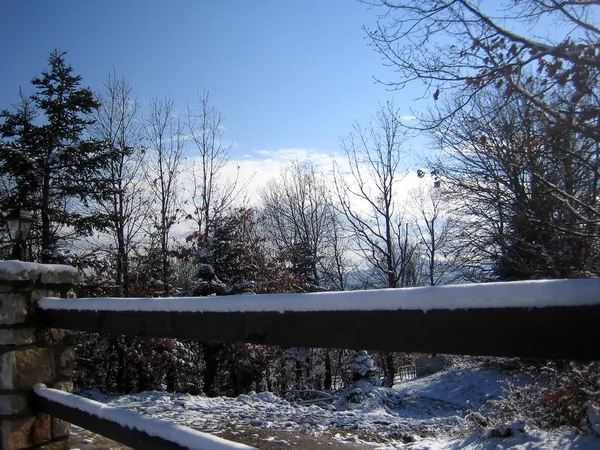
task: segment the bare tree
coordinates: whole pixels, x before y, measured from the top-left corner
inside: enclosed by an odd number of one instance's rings
[[[222,177],[225,166],[229,161],[229,154],[231,146],[223,141],[224,117],[210,102],[209,92],[204,91],[198,98],[197,109],[191,109],[188,105],[188,111],[186,117],[186,128],[191,140],[199,154],[198,158],[194,159],[191,166],[192,184],[191,201],[193,208],[192,219],[196,222],[200,235],[204,237],[208,236],[209,230],[214,228],[216,220],[229,208],[233,205],[242,190],[246,187],[248,183],[238,183],[239,169],[234,179],[223,179]]]
[[[407,207],[411,214],[412,229],[421,249],[419,253],[425,261],[424,272],[426,283],[432,286],[454,282],[462,277],[458,263],[462,253],[460,246],[456,245],[457,234],[460,228],[458,218],[451,213],[452,203],[445,198],[438,184],[437,176],[434,174],[434,180],[431,184],[423,185],[411,189],[409,196]],[[419,175],[425,177],[425,172],[419,171]]]
[[[153,205],[155,209],[154,226],[157,238],[160,263],[158,278],[164,285],[165,294],[169,294],[170,272],[169,264],[170,240],[170,232],[172,227],[176,222],[181,211],[179,194],[181,191],[180,178],[184,156],[184,146],[183,127],[181,122],[174,112],[174,102],[169,99],[153,99],[150,103],[150,110],[146,120],[146,129],[149,157],[149,162],[146,167],[146,174],[149,184],[149,189],[153,199]]]
[[[296,162],[287,167],[277,179],[272,180],[260,193],[264,221],[263,226],[269,240],[277,249],[280,254],[286,254],[290,258],[295,270],[313,286],[323,286],[325,281],[337,288],[345,288],[345,262],[342,231],[340,227],[338,214],[333,205],[325,177],[313,164]]]
[[[600,3],[596,0],[563,1],[555,0],[519,0],[491,2],[464,0],[365,0],[367,4],[381,6],[384,12],[376,28],[366,30],[373,46],[383,55],[388,65],[394,68],[399,78],[384,83],[399,90],[417,79],[425,85],[423,96],[433,96],[434,100],[444,98],[455,98],[454,108],[441,110],[433,119],[421,123],[422,127],[433,128],[447,120],[454,120],[455,113],[469,104],[480,89],[495,88],[507,98],[519,96],[527,100],[548,121],[547,134],[554,135],[569,130],[596,141],[600,140],[600,97],[598,93],[600,70],[600,28],[597,24]],[[493,111],[485,111],[483,118],[492,116]],[[552,31],[542,34],[550,26]]]
[[[456,123],[452,127],[439,129],[435,134],[440,146],[448,151],[443,170],[443,189],[454,198],[463,220],[462,237],[478,256],[481,272],[504,279],[519,279],[537,277],[550,277],[581,276],[587,271],[598,272],[598,245],[600,218],[598,207],[598,144],[592,139],[583,139],[573,131],[566,131],[559,136],[549,136],[547,132],[548,123],[536,113],[537,105],[518,97],[508,103],[494,92],[482,92],[471,102],[473,111],[465,109],[458,112]],[[486,111],[497,108],[497,103],[502,103],[502,110],[490,120],[481,118]]]
[[[404,138],[398,112],[392,103],[388,103],[381,107],[371,123],[365,127],[355,123],[353,132],[341,142],[346,155],[347,168],[336,162],[334,166],[334,180],[340,209],[344,216],[351,232],[355,235],[358,252],[375,272],[379,287],[402,287],[416,285],[416,247],[409,235],[408,224],[404,222],[398,201],[398,184],[403,178],[400,172],[403,153],[401,147]]]
[[[95,122],[92,127],[91,132],[94,137],[105,142],[111,150],[113,157],[106,168],[107,176],[111,186],[111,194],[109,198],[99,200],[98,207],[108,218],[108,230],[116,248],[116,284],[119,288],[119,295],[129,296],[129,264],[130,252],[139,240],[139,233],[145,219],[147,206],[146,196],[143,190],[144,179],[143,175],[144,153],[141,143],[143,138],[138,103],[132,96],[131,86],[124,78],[118,79],[113,72],[104,83],[104,91],[99,93],[100,108],[95,112]]]
[[[351,250],[351,239],[344,228],[343,221],[334,205],[336,217],[331,223],[326,238],[326,242],[322,249],[323,253],[323,257],[319,259],[320,268],[322,272],[324,284],[331,289],[342,291],[352,288],[351,279],[352,274],[357,272],[356,267],[356,263],[352,261],[349,255]]]
[[[400,174],[403,155],[402,148],[404,138],[398,112],[393,103],[389,102],[381,107],[371,122],[366,126],[355,124],[353,132],[341,142],[346,155],[347,166],[343,167],[339,162],[334,162],[334,182],[340,209],[345,217],[349,230],[355,237],[358,253],[368,264],[374,277],[366,287],[396,288],[417,285],[419,281],[419,260],[417,252],[418,248],[409,231],[409,224],[404,221],[404,212],[400,207],[398,195],[398,184],[404,177]],[[387,384],[392,386],[395,374],[394,353],[386,352],[380,356],[384,362],[384,371]]]

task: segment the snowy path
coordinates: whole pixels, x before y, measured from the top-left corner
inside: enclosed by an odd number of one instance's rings
[[[461,422],[470,408],[477,410],[489,400],[497,398],[502,394],[502,382],[507,376],[503,373],[479,367],[455,368],[424,378],[404,382],[391,389],[372,387],[366,383],[357,385],[363,392],[351,400],[343,399],[327,408],[316,406],[299,406],[283,400],[268,392],[240,396],[236,398],[193,396],[186,394],[170,394],[150,392],[110,398],[94,392],[88,394],[96,400],[174,422],[231,439],[241,436],[247,444],[249,435],[259,434],[262,449],[277,444],[283,446],[295,446],[293,436],[307,435],[329,439],[331,443],[353,442],[375,448],[446,449],[471,449],[520,448],[536,449],[553,448],[600,449],[600,438],[591,436],[578,436],[569,430],[545,432],[526,426],[524,433],[516,429],[514,436],[502,439],[485,437],[484,431],[465,436]],[[291,438],[281,439],[282,433]]]

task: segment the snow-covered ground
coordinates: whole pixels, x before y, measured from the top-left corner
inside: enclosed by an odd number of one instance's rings
[[[556,448],[585,450],[600,449],[600,437],[591,435],[580,436],[574,430],[564,429],[544,431],[521,421],[478,428],[469,419],[473,412],[485,414],[487,401],[496,399],[502,394],[503,382],[508,374],[476,365],[452,368],[427,377],[402,382],[389,389],[361,382],[339,394],[337,399],[328,404],[302,406],[281,399],[269,392],[253,393],[235,398],[194,396],[186,394],[168,394],[160,392],[145,392],[131,395],[112,397],[95,392],[88,392],[84,394],[98,401],[216,434],[240,430],[254,429],[273,434],[272,440],[277,440],[277,432],[294,431],[331,436],[339,442],[372,443],[373,448],[392,449],[398,448],[417,449],[491,449],[495,448],[538,449]],[[291,444],[283,439],[282,446]],[[509,437],[493,437],[499,434]]]

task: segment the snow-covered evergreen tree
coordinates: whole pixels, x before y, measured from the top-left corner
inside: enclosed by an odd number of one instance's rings
[[[375,364],[375,362],[371,356],[364,350],[356,352],[354,358],[352,366],[353,377],[353,381],[363,380],[367,380],[373,382],[378,379],[379,370]]]
[[[261,244],[261,239],[255,231],[254,212],[250,209],[240,208],[223,217],[221,223],[207,236],[196,234],[198,250],[197,256],[198,268],[198,279],[192,291],[193,295],[218,295],[256,292],[258,288],[257,280],[265,279],[266,257]]]
[[[73,74],[73,68],[65,61],[65,53],[54,50],[48,60],[49,68],[30,82],[36,91],[30,96],[21,95],[21,102],[10,111],[2,110],[0,128],[0,176],[4,179],[7,190],[2,206],[5,211],[18,206],[31,210],[40,220],[40,228],[33,231],[38,234],[43,260],[49,261],[56,243],[66,235],[65,226],[70,234],[82,235],[91,233],[93,229],[104,225],[104,217],[88,213],[87,206],[91,200],[104,196],[108,191],[103,174],[103,169],[110,156],[107,147],[98,141],[86,139],[85,130],[92,122],[90,114],[100,106],[91,90],[81,86],[81,76]]]

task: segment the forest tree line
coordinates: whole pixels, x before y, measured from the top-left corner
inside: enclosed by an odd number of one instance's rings
[[[238,173],[226,172],[231,147],[223,138],[224,117],[212,103],[208,92],[203,92],[185,114],[176,114],[173,100],[156,98],[142,111],[127,80],[110,75],[99,92],[81,86],[81,79],[66,62],[65,53],[54,51],[49,59],[49,69],[32,80],[34,94],[27,96],[21,93],[20,103],[3,112],[1,162],[3,213],[19,207],[33,212],[36,219],[28,240],[27,257],[31,261],[66,262],[80,267],[92,296],[103,292],[124,296],[265,292],[295,292],[431,285],[450,282],[461,276],[458,261],[459,249],[454,247],[449,236],[458,229],[458,217],[451,216],[436,173],[409,193],[410,201],[400,200],[400,183],[406,175],[405,133],[398,118],[400,112],[391,101],[380,108],[369,124],[356,124],[341,144],[347,159],[335,161],[331,167],[319,167],[306,160],[293,162],[256,192],[250,192]],[[11,244],[4,233],[4,255],[10,254]]]
[[[402,123],[399,105],[385,102],[367,123],[355,123],[340,143],[343,156],[326,169],[307,162],[293,162],[258,192],[248,193],[246,181],[225,172],[232,148],[223,137],[224,117],[205,91],[179,115],[172,100],[157,97],[142,109],[128,81],[112,74],[97,92],[85,87],[59,51],[51,53],[46,71],[31,81],[33,94],[20,93],[20,101],[0,114],[0,193],[3,212],[19,207],[32,211],[37,219],[27,246],[30,260],[68,263],[80,267],[87,279],[78,296],[236,295],[241,293],[312,292],[331,290],[392,288],[452,283],[543,278],[594,277],[598,274],[600,147],[599,30],[595,25],[596,2],[516,1],[509,24],[555,23],[556,32],[543,40],[496,20],[493,14],[466,1],[374,1],[386,13],[376,29],[366,29],[372,45],[397,69],[398,79],[384,82],[397,90],[419,81],[434,105],[414,122]],[[292,385],[310,381],[328,390],[337,378],[351,379],[347,352],[136,339],[96,337],[80,342],[82,373],[94,366],[94,349],[103,348],[115,363],[97,384],[120,392],[164,386],[175,389],[238,393],[263,386],[282,393]],[[425,133],[439,155],[412,168],[407,138],[414,131]],[[401,359],[401,355],[383,354],[375,358],[389,384]],[[400,192],[402,179],[412,169],[423,181],[409,193]],[[444,35],[446,47],[431,44],[437,35]],[[149,370],[149,360],[160,361],[159,369]],[[4,234],[4,255],[11,251]],[[176,232],[185,223],[189,232]]]

